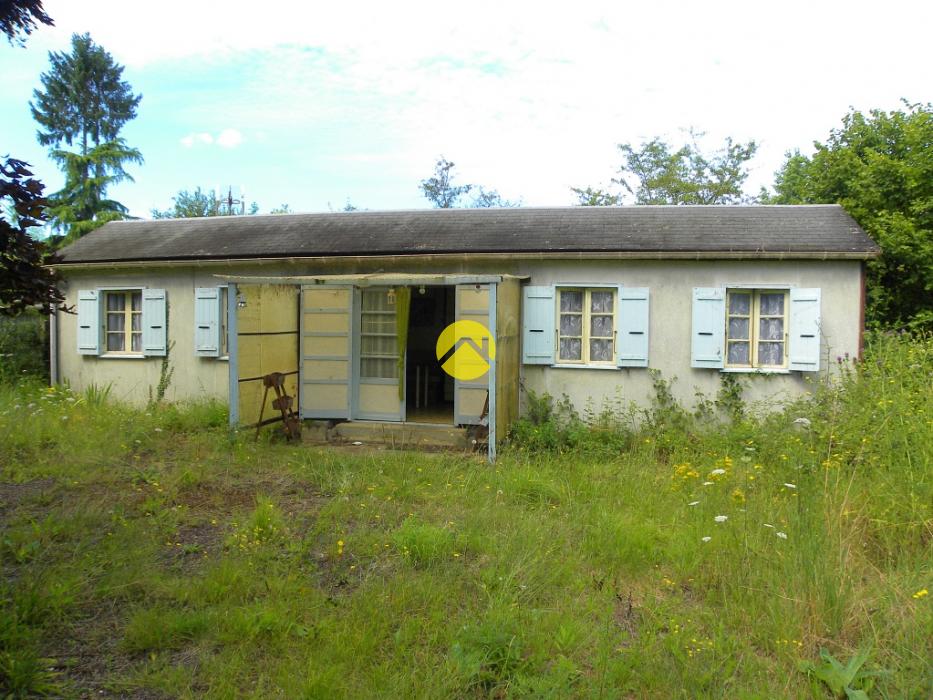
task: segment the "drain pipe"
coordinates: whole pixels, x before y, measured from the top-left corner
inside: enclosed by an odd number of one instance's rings
[[[50,368],[50,385],[55,386],[59,384],[59,363],[58,350],[59,340],[58,325],[59,315],[57,309],[53,309],[48,318],[49,330],[49,346]]]

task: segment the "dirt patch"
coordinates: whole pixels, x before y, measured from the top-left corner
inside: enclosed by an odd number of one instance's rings
[[[172,537],[170,542],[166,541],[163,553],[163,559],[166,564],[186,570],[191,570],[204,560],[221,549],[223,532],[216,524],[198,523],[199,524],[181,526]]]
[[[57,482],[53,479],[38,479],[20,483],[0,482],[0,516],[5,515],[8,511],[12,511],[25,502],[30,501],[41,495],[49,495],[55,487]]]

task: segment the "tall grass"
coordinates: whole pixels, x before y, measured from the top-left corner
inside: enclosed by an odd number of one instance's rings
[[[798,666],[825,651],[843,661],[870,647],[866,673],[880,672],[872,697],[930,696],[933,608],[927,591],[933,583],[933,391],[933,342],[929,339],[879,335],[860,364],[841,358],[837,380],[813,386],[812,396],[765,416],[741,403],[741,387],[729,386],[694,413],[673,403],[665,378],[656,376],[658,400],[646,410],[618,404],[577,416],[566,406],[540,399],[494,467],[473,456],[310,448],[229,433],[219,406],[158,406],[139,412],[116,405],[101,391],[80,395],[37,387],[0,388],[0,687],[7,694],[155,694],[188,697],[268,696],[309,697],[826,697],[824,688]]]

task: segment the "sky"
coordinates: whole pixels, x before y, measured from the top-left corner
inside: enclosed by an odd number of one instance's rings
[[[0,43],[0,152],[28,161],[51,192],[62,186],[62,176],[37,142],[29,105],[51,51],[69,51],[71,34],[87,32],[125,68],[124,77],[142,98],[137,116],[121,134],[144,155],[144,165],[128,167],[136,182],[117,185],[110,194],[141,218],[170,207],[178,190],[231,188],[265,212],[284,203],[300,213],[342,208],[347,201],[367,210],[429,207],[419,188],[440,155],[455,163],[456,182],[480,184],[528,206],[566,206],[576,203],[570,187],[606,187],[619,169],[618,143],[639,144],[656,136],[680,146],[691,128],[707,134],[700,143],[712,151],[727,138],[760,143],[746,187],[749,194],[770,185],[788,150],[812,151],[813,140],[825,140],[850,109],[898,109],[902,100],[930,102],[932,2],[780,2],[560,2],[509,0],[494,2],[280,2],[212,1],[43,0],[55,28],[39,27],[22,48]]]

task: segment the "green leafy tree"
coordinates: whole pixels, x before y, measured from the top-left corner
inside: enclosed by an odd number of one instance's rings
[[[873,326],[933,329],[933,105],[905,103],[903,109],[890,111],[872,110],[866,114],[854,109],[842,118],[842,127],[831,130],[825,143],[815,142],[813,155],[807,157],[799,152],[788,153],[786,162],[776,175],[773,195],[767,198],[767,203],[782,204],[836,203],[843,206],[881,247],[883,255],[867,264],[867,321]]]
[[[728,137],[722,148],[706,154],[697,142],[704,135],[690,130],[690,141],[676,150],[658,137],[636,147],[629,143],[619,144],[618,148],[622,156],[619,176],[611,181],[633,198],[636,205],[715,205],[749,203],[755,200],[744,193],[743,187],[748,175],[747,164],[757,151],[757,144],[753,141],[738,144]],[[571,189],[576,194],[581,205],[609,206],[624,203],[625,195],[588,187]]]
[[[441,156],[436,163],[434,173],[431,177],[421,181],[420,186],[424,197],[430,201],[435,208],[453,208],[457,206],[461,198],[472,190],[473,186],[468,184],[464,185],[454,185],[451,171],[455,167],[454,163]]]
[[[46,200],[43,195],[44,186],[31,172],[27,163],[8,156],[0,161],[0,315],[9,316],[18,315],[28,308],[35,307],[47,314],[57,307],[61,308],[64,298],[57,286],[55,274],[45,264],[56,261],[45,245],[32,236],[30,229],[41,226],[45,221]],[[0,3],[0,30],[13,45],[24,45],[24,35],[29,35],[40,24],[52,25],[54,21],[44,12],[41,0],[15,0]]]
[[[472,192],[476,193],[470,202],[465,205],[471,208],[514,207],[520,206],[520,202],[513,202],[502,197],[497,190],[471,184],[455,185],[452,171],[456,164],[441,156],[436,163],[434,173],[431,177],[421,181],[420,186],[423,194],[432,204],[436,208],[455,208],[461,206],[464,197]]]
[[[88,34],[74,34],[70,53],[49,52],[51,69],[41,76],[42,90],[35,90],[31,110],[40,127],[37,133],[39,143],[50,147],[50,154],[64,170],[66,185],[49,199],[53,226],[68,231],[68,238],[74,239],[108,220],[125,217],[128,209],[105,195],[109,186],[132,178],[125,170],[125,163],[142,163],[142,154],[119,137],[119,132],[126,123],[135,117],[141,96],[133,93],[130,85],[122,79],[123,69],[106,50],[95,44]],[[77,146],[77,153],[65,148]]]
[[[248,214],[253,215],[258,213],[259,208],[257,203],[252,202],[247,212],[244,202],[233,199],[232,189],[228,190],[228,196],[218,198],[214,192],[204,192],[198,186],[193,193],[183,189],[173,199],[173,207],[163,210],[151,209],[152,218],[157,219],[195,218]],[[287,205],[283,205],[285,211],[272,209],[272,214],[289,213]]]
[[[0,33],[6,35],[11,45],[17,44],[24,45],[26,36],[30,35],[36,28],[37,24],[54,25],[53,21],[44,11],[42,0],[6,0],[0,3]]]

